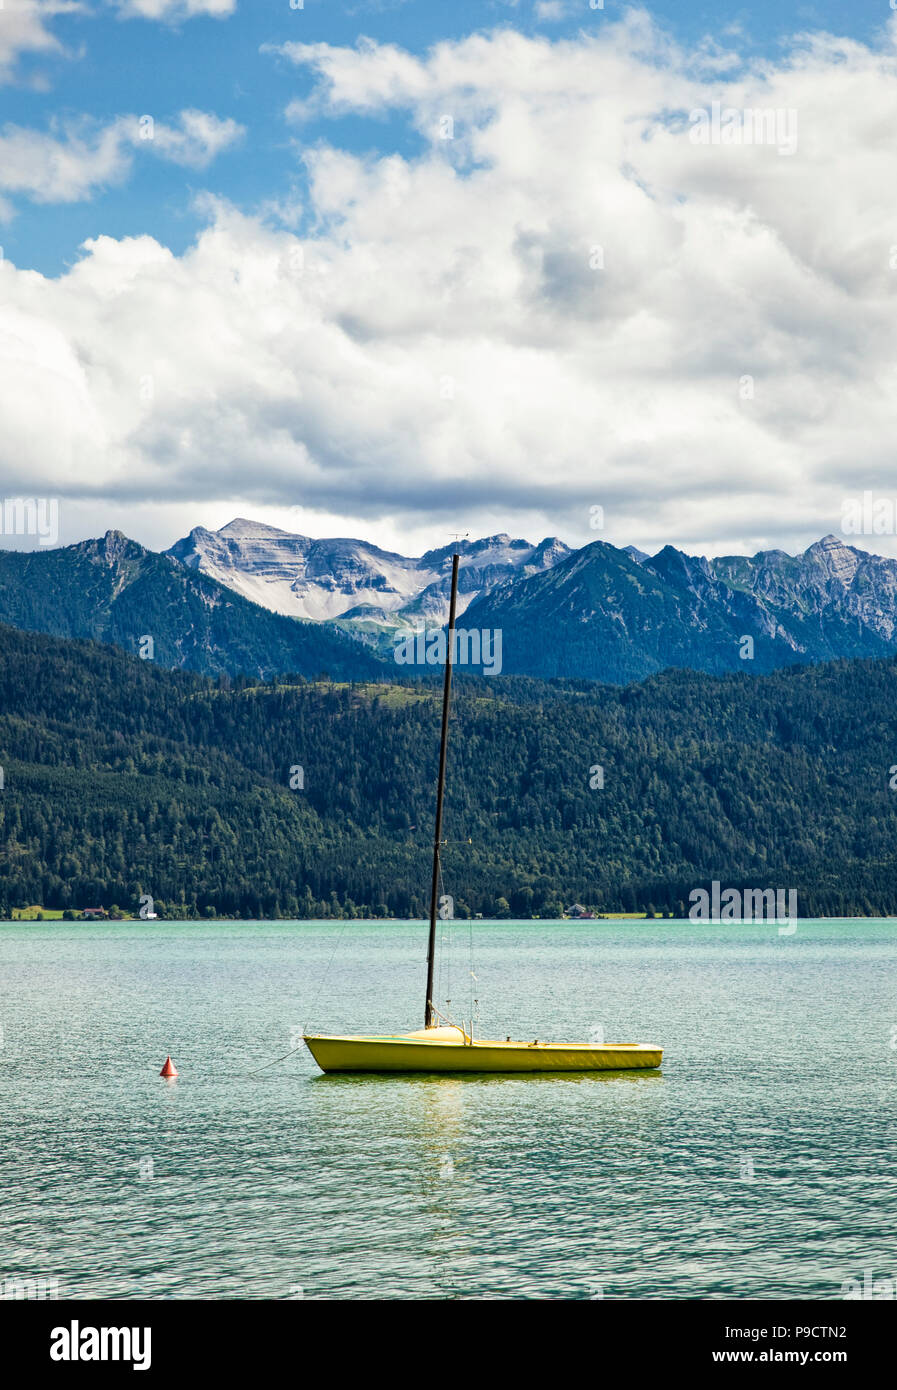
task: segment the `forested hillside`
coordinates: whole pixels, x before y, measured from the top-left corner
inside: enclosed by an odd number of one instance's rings
[[[333,626],[298,621],[266,610],[205,575],[148,550],[113,530],[100,539],[47,550],[19,551],[0,550],[0,621],[22,629],[115,644],[130,653],[146,652],[150,638],[153,659],[160,665],[198,671],[209,675],[246,673],[263,679],[280,671],[298,671],[311,678],[323,671],[355,678],[375,677],[384,669],[369,653]]]
[[[267,685],[167,671],[105,647],[0,628],[0,846],[0,910],[37,902],[55,908],[117,905],[134,912],[141,894],[152,894],[161,913],[262,915],[423,914],[426,904],[439,726],[439,684],[347,685],[280,680]],[[680,909],[690,890],[716,877],[726,886],[797,888],[801,913],[897,912],[897,792],[890,788],[890,767],[897,763],[897,662],[890,659],[796,668],[761,677],[703,675],[675,670],[623,689],[580,682],[457,678],[446,808],[445,886],[460,913],[554,915],[574,899],[606,910]]]

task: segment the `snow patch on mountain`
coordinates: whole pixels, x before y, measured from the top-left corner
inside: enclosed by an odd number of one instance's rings
[[[458,613],[462,613],[474,599],[509,578],[533,574],[554,566],[571,552],[558,538],[546,538],[538,546],[503,533],[473,542],[466,540],[434,550],[420,557],[406,557],[351,538],[314,539],[239,517],[216,532],[198,526],[165,553],[268,609],[297,618],[318,621],[341,620],[348,628],[354,623],[384,627],[444,623],[447,619],[452,554],[457,547],[460,557]]]

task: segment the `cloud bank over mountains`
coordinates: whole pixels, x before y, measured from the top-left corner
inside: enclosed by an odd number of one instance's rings
[[[554,42],[504,29],[438,45],[422,57],[390,45],[281,44],[266,60],[295,67],[298,93],[285,112],[285,136],[307,176],[307,199],[290,220],[245,211],[233,199],[198,192],[208,226],[182,256],[149,237],[92,236],[69,271],[54,280],[0,261],[1,491],[58,495],[76,508],[119,507],[122,528],[142,539],[138,513],[161,504],[193,525],[199,504],[221,514],[246,509],[278,525],[299,507],[305,531],[343,517],[347,534],[441,544],[448,521],[479,532],[557,533],[573,545],[595,539],[720,552],[797,546],[838,527],[846,496],[890,485],[897,393],[897,227],[893,215],[893,132],[897,115],[897,21],[884,28],[877,48],[819,33],[800,37],[779,60],[743,64],[734,50],[679,48],[640,11]],[[64,200],[120,176],[134,153],[129,134],[112,128],[39,137],[17,130],[0,135],[7,192]],[[693,112],[721,109],[796,112],[796,144],[695,142]],[[198,171],[242,132],[236,123],[186,108],[177,124],[157,128],[158,153]],[[340,117],[368,120],[386,146],[396,118],[411,132],[400,151],[360,154],[339,146]],[[334,143],[304,141],[306,119],[332,114]],[[595,506],[603,508],[604,530],[590,531]],[[897,554],[891,536],[873,544]]]

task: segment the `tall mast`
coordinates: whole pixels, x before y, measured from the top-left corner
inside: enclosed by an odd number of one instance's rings
[[[434,1012],[432,998],[434,973],[439,867],[446,765],[446,759],[456,607],[459,554],[456,550],[452,558],[451,592],[447,648],[445,665],[440,748],[432,874],[427,970],[425,1028],[433,1025]]]

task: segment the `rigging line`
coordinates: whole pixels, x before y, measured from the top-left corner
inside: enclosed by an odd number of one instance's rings
[[[451,996],[451,955],[454,942],[451,924],[452,918],[442,918],[443,927],[440,944],[446,947],[440,951],[440,978],[441,988],[440,992],[444,1002],[450,1002]],[[439,868],[439,886],[441,899],[446,898],[445,885],[441,862]],[[449,922],[448,928],[444,925]]]
[[[473,1019],[474,1005],[474,998],[473,989],[477,979],[474,970],[474,949],[473,926],[473,918],[472,915],[468,918],[469,930],[469,939],[468,962],[470,985],[470,1009],[471,1019]]]
[[[306,1013],[306,1019],[313,1016],[316,1007],[338,948],[344,936],[349,918],[343,918],[334,943],[333,949],[325,967],[323,974],[320,978],[317,989],[314,995],[310,1006]],[[307,1031],[307,1020],[303,1027],[303,1031]]]
[[[248,1073],[248,1075],[253,1076],[270,1067],[301,1051],[301,1048],[293,1047],[288,1053],[281,1056],[255,1070]]]

